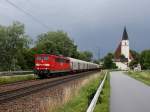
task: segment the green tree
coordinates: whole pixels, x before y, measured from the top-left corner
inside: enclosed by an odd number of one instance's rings
[[[129,64],[129,66],[132,70],[136,65],[137,67],[138,62],[136,60],[132,60]]]
[[[104,57],[103,62],[104,60],[103,67],[103,68],[108,69],[113,69],[117,68],[115,63],[113,61],[114,55],[112,53],[109,53]]]
[[[72,57],[77,57],[78,53],[77,52],[77,47],[78,46],[74,45],[74,41],[70,39],[68,35],[66,35],[68,34],[62,31],[57,31],[55,32],[49,32],[42,34],[38,36],[38,40],[37,41],[35,47],[36,48],[38,53],[45,53],[58,55],[62,55]]]
[[[93,60],[94,63],[99,64],[100,64],[100,59],[95,60],[97,59]]]
[[[126,58],[122,53],[120,56],[120,59],[125,59]]]
[[[92,52],[88,51],[82,51],[84,52],[79,52],[78,60],[79,59],[86,61],[90,61],[88,62],[92,61],[93,56]]]
[[[140,57],[140,62],[143,70],[144,69],[150,69],[150,50],[144,50],[143,52],[142,50]]]
[[[137,51],[133,50],[130,50],[132,56],[135,61],[139,62],[140,60],[140,55]]]
[[[129,67],[133,69],[136,65],[137,66],[138,63],[140,63],[140,54],[137,52],[133,50],[130,50],[131,54],[133,58],[133,60],[129,63]]]
[[[18,22],[14,22],[13,24],[7,27],[3,26],[0,26],[0,56],[1,60],[0,62],[1,70],[15,70],[20,69],[20,66],[18,66],[18,57],[19,57],[23,56],[21,54],[23,49],[28,48],[29,42],[29,38],[26,34],[25,36],[24,27],[24,25]]]
[[[22,52],[21,56],[18,57],[18,63],[17,63],[20,67],[22,70],[32,70],[34,66],[34,56],[36,53],[35,49],[34,48],[30,48],[28,49],[23,49]]]

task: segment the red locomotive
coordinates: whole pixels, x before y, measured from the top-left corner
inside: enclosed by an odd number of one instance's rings
[[[35,74],[39,76],[40,78],[44,78],[49,76],[53,74],[63,73],[76,72],[86,71],[90,70],[94,70],[99,68],[99,65],[93,63],[80,60],[68,57],[52,55],[48,54],[39,54],[35,55],[35,65],[34,70]]]

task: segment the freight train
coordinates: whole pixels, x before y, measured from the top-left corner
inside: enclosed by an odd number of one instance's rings
[[[35,62],[34,73],[40,77],[41,78],[46,78],[52,75],[66,73],[72,73],[83,72],[87,71],[96,70],[100,68],[101,67],[97,64],[89,62],[83,61],[81,60],[68,57],[54,55],[46,54],[39,54],[35,55]]]

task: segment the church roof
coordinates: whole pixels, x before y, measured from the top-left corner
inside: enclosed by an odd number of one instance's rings
[[[126,30],[126,28],[125,26],[122,38],[122,40],[128,40],[128,34]]]
[[[115,52],[115,59],[120,59],[121,53],[121,42],[120,42]]]

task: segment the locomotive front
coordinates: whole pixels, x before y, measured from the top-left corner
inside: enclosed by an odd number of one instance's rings
[[[71,68],[70,70],[70,60],[68,58],[61,56],[52,55],[48,54],[37,54],[39,55],[35,55],[35,62],[34,73],[40,77],[41,78],[45,78],[51,76],[52,74],[54,75],[58,74],[62,74],[70,72]]]
[[[46,76],[50,75],[50,68],[51,70],[50,65],[51,65],[50,60],[50,55],[46,54],[38,54],[40,55],[35,55],[35,62],[34,73],[40,77],[41,78],[48,77]]]

